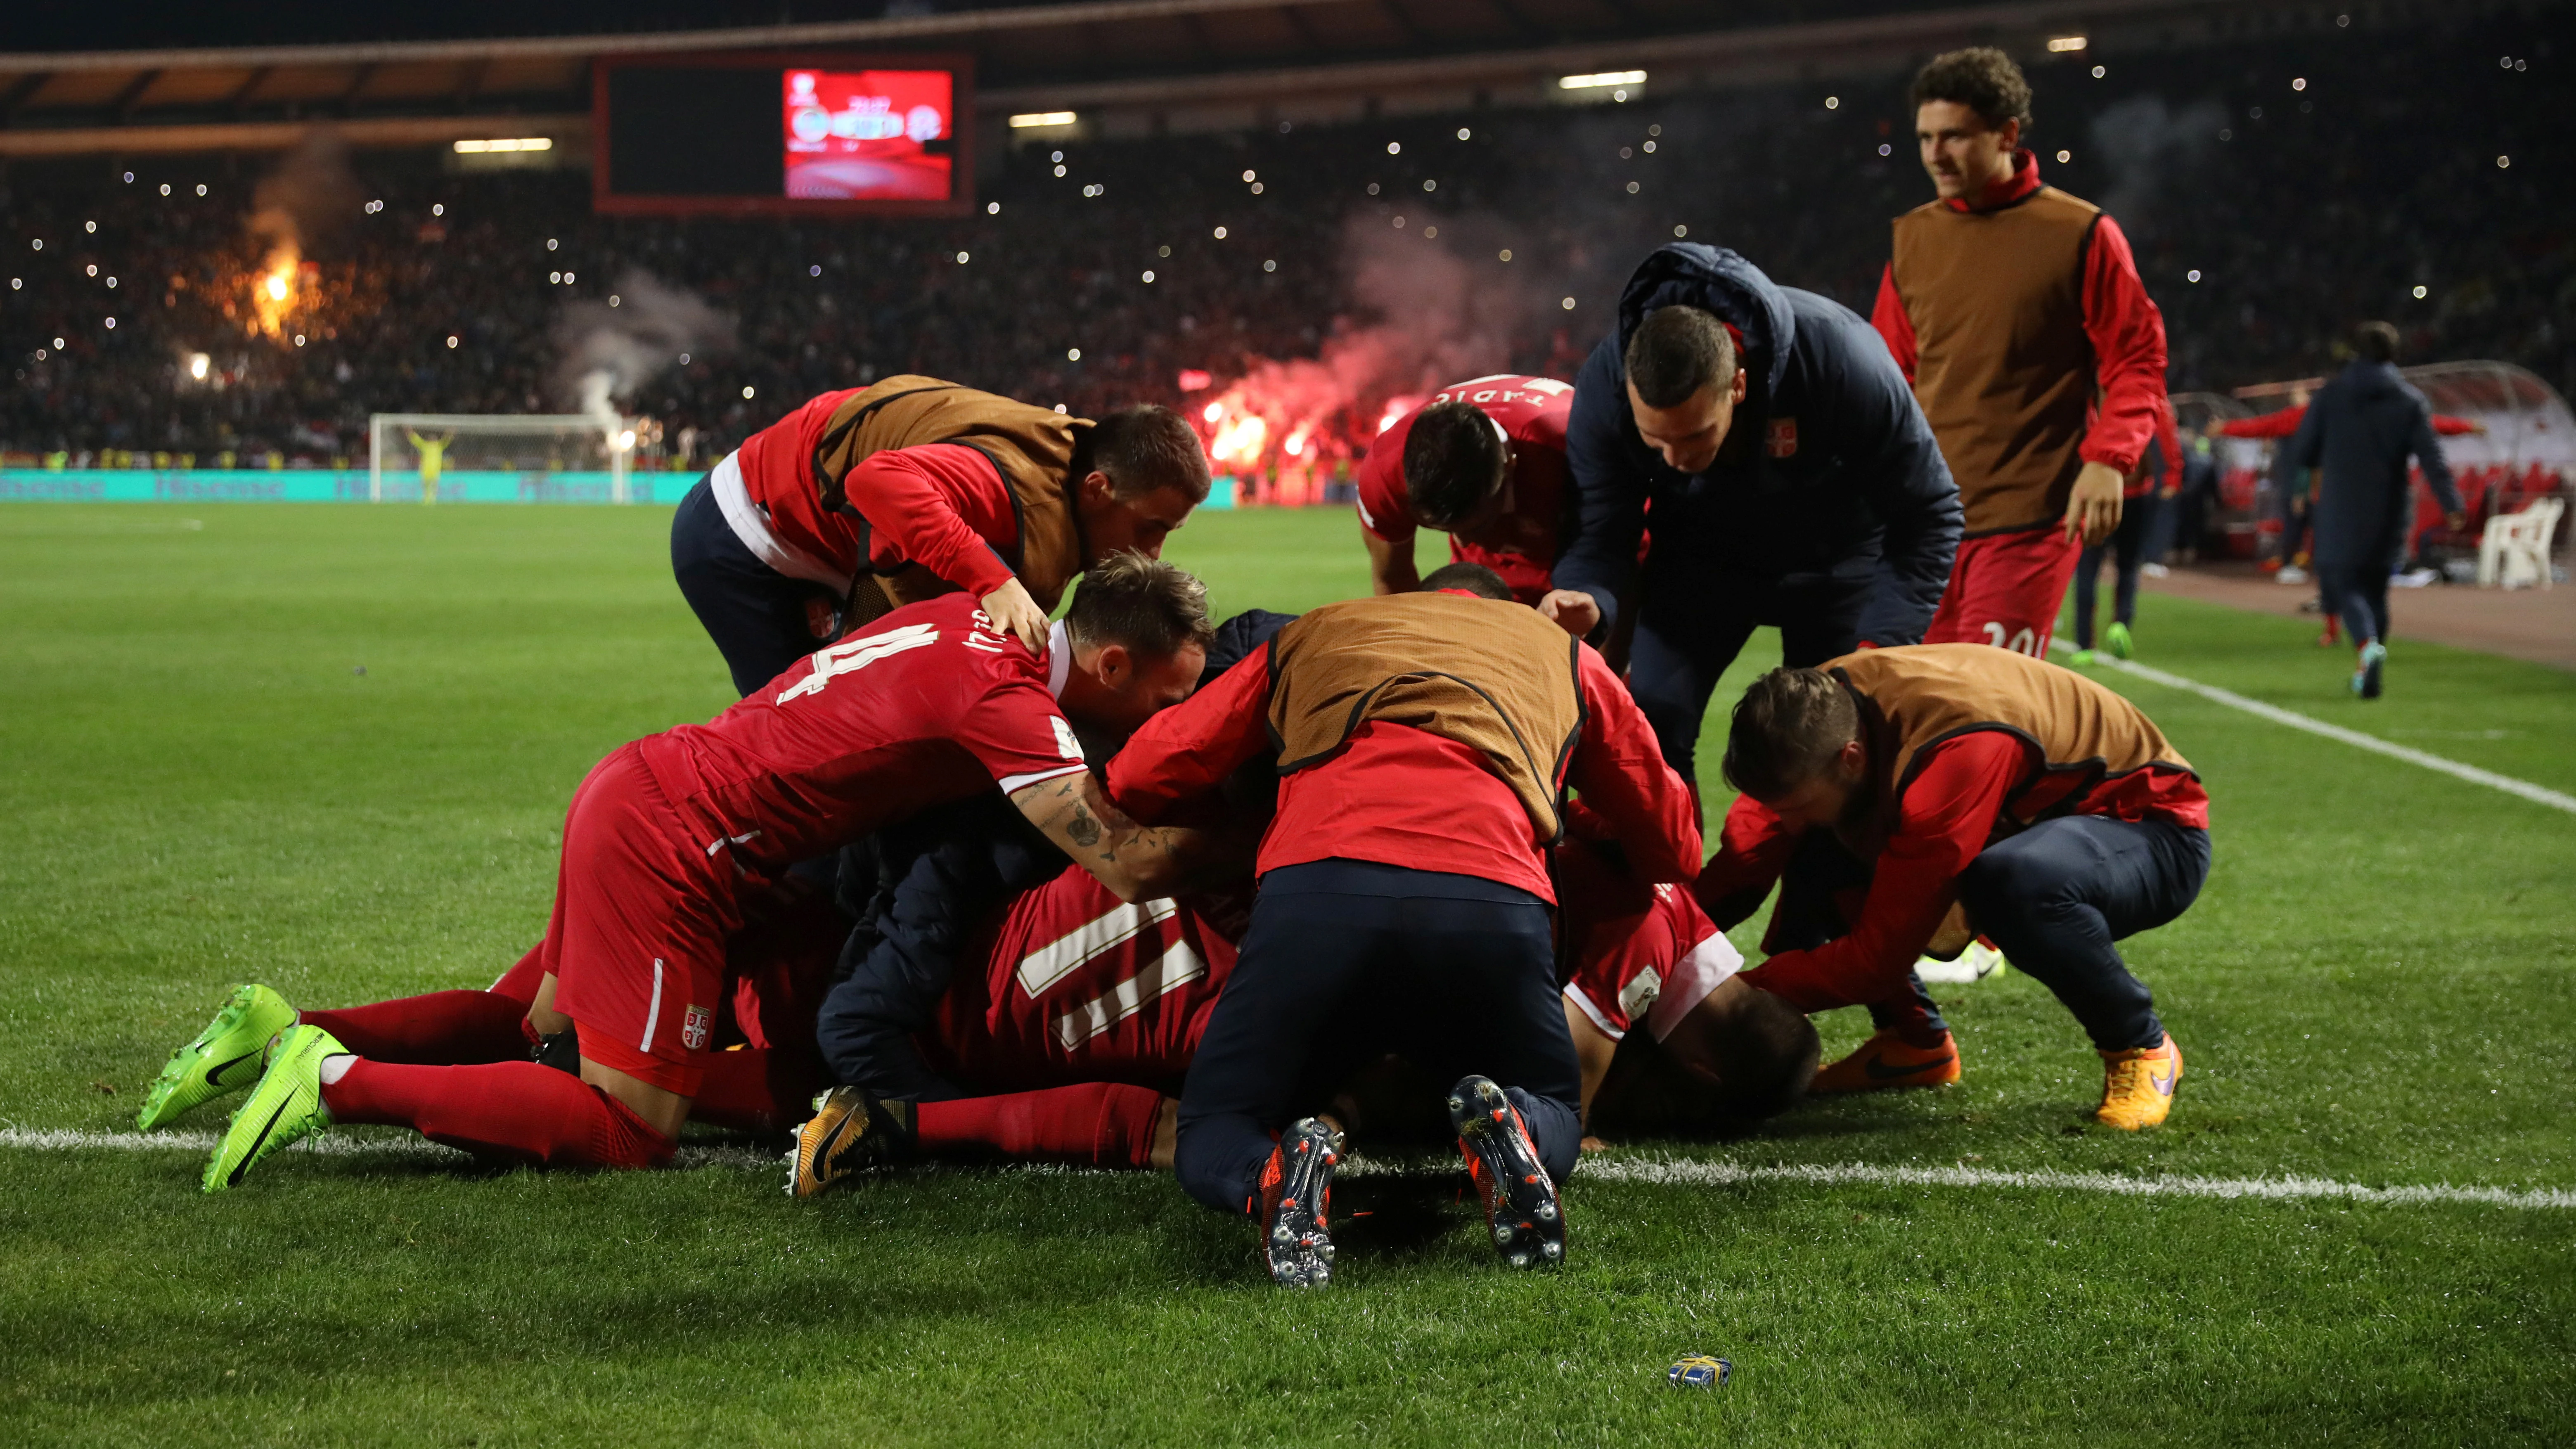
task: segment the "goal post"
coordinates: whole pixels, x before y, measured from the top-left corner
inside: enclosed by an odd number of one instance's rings
[[[541,415],[379,413],[370,415],[368,439],[368,499],[374,502],[629,502],[631,473],[637,448],[638,420],[577,414]]]

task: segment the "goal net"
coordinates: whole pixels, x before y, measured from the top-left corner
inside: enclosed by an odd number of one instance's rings
[[[632,483],[640,424],[622,417],[613,424],[592,415],[502,415],[381,413],[371,415],[369,426],[369,499],[378,502],[626,502],[638,501]]]

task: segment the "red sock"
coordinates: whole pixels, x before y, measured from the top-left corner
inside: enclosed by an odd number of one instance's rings
[[[335,1082],[322,1087],[322,1101],[337,1122],[410,1126],[432,1140],[473,1153],[550,1166],[643,1168],[667,1163],[676,1144],[648,1127],[628,1107],[566,1072],[525,1060],[461,1066],[428,1066],[358,1060]]]
[[[1121,1084],[1092,1083],[999,1096],[917,1104],[914,1125],[920,1147],[930,1153],[965,1150],[993,1151],[1017,1158],[1035,1158],[1101,1166],[1148,1167],[1163,1097],[1153,1089]]]
[[[803,1120],[808,1101],[824,1084],[810,1054],[779,1048],[745,1048],[707,1053],[702,1084],[692,1102],[691,1119],[730,1129],[763,1133],[783,1130]]]
[[[527,1059],[530,1045],[522,1027],[529,1003],[485,991],[453,990],[347,1008],[301,1012],[300,1023],[322,1027],[358,1056],[380,1062],[431,1065],[464,1065]]]

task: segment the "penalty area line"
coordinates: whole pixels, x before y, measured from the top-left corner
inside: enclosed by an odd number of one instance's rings
[[[2272,1201],[2330,1200],[2393,1205],[2469,1205],[2531,1209],[2576,1209],[2576,1190],[2440,1185],[2379,1186],[2309,1177],[2216,1178],[2187,1176],[2132,1177],[2113,1173],[1882,1165],[1861,1163],[1751,1165],[1724,1160],[1613,1155],[1590,1156],[1572,1179],[1660,1187],[1723,1187],[1774,1183],[1820,1187],[1865,1186],[2094,1193],[2102,1195]],[[0,1148],[44,1152],[113,1151],[205,1154],[217,1140],[213,1132],[123,1133],[0,1127]],[[469,1155],[419,1138],[356,1138],[323,1134],[286,1150],[335,1157],[382,1157],[461,1162]],[[681,1147],[672,1165],[682,1168],[724,1167],[777,1172],[780,1157],[766,1148],[705,1143]],[[1432,1169],[1400,1161],[1380,1161],[1354,1155],[1343,1170],[1347,1176],[1454,1176],[1455,1163]],[[1029,1164],[1010,1170],[1034,1175],[1091,1176],[1108,1170]]]
[[[2576,813],[2576,796],[2408,747],[2146,665],[2098,656],[2095,663],[2199,696],[2286,727],[2306,732],[2494,789],[2567,813]],[[2051,638],[2052,651],[2072,653],[2074,648],[2063,638]]]

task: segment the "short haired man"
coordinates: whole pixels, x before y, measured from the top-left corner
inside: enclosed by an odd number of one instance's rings
[[[2069,1008],[2091,1037],[2107,1068],[2098,1121],[2131,1131],[2164,1121],[2182,1068],[2180,1054],[2113,942],[2172,920],[2194,901],[2209,868],[2208,799],[2191,767],[2137,707],[2082,675],[2013,652],[1953,643],[1854,653],[1818,669],[1778,669],[1758,679],[1735,708],[1725,770],[1740,791],[1699,888],[1721,924],[1751,912],[1808,831],[1830,831],[1869,869],[1865,897],[1824,943],[1778,950],[1784,919],[1775,913],[1769,959],[1742,978],[1806,1011],[1913,1001],[1912,965],[1938,938],[1953,952],[1980,931]],[[1960,1059],[1947,1027],[1925,1002],[1917,1020],[1883,1030],[1816,1078],[1818,1092],[1935,1085],[1958,1079]]]
[[[1814,665],[1864,644],[1907,644],[1921,637],[1948,577],[1960,526],[1957,493],[1931,433],[1883,345],[1856,314],[1821,296],[1776,285],[1741,255],[1696,243],[1673,243],[1649,255],[1623,290],[1616,325],[1580,369],[1566,437],[1578,516],[1540,610],[1580,634],[1612,622],[1636,579],[1636,614],[1628,680],[1669,761],[1687,780],[1714,685],[1757,626],[1777,625],[1788,662]],[[1639,546],[1652,505],[1652,548],[1639,576]]]
[[[1137,734],[1109,765],[1112,796],[1147,820],[1206,792],[1267,747],[1279,749],[1278,805],[1256,863],[1262,884],[1235,970],[1202,1039],[1180,1102],[1175,1172],[1203,1205],[1255,1218],[1274,1282],[1316,1286],[1330,1279],[1329,1192],[1341,1137],[1311,1112],[1355,1066],[1391,1050],[1454,1086],[1446,1103],[1497,1248],[1516,1267],[1562,1261],[1564,1224],[1554,1185],[1575,1166],[1581,1078],[1559,996],[1549,907],[1555,898],[1540,852],[1559,837],[1569,785],[1619,838],[1637,875],[1648,882],[1688,880],[1700,862],[1696,815],[1682,782],[1660,761],[1643,718],[1598,654],[1520,604],[1460,591],[1400,593],[1323,606],[1283,628],[1270,645]]]
[[[2326,612],[2341,617],[2358,654],[2350,688],[2365,700],[2381,697],[2389,626],[2388,579],[2404,556],[2413,509],[2408,460],[2417,464],[2454,530],[2466,526],[2462,502],[2435,433],[2429,403],[2397,370],[2398,333],[2390,323],[2375,321],[2360,323],[2351,335],[2352,360],[2318,392],[2275,461],[2277,479],[2294,482],[2300,470],[2315,469],[2322,475],[2314,512],[2316,577]]]
[[[703,1083],[725,975],[725,949],[747,896],[783,871],[931,806],[996,789],[1122,900],[1171,894],[1201,849],[1198,831],[1136,825],[1111,804],[1087,769],[1072,720],[1121,733],[1188,695],[1200,675],[1209,630],[1203,585],[1173,566],[1122,553],[1090,573],[1043,654],[1030,653],[965,595],[941,596],[897,611],[808,659],[704,726],[683,726],[621,747],[590,772],[568,811],[557,895],[530,1021],[540,1033],[577,1032],[579,1081],[530,1063],[405,1070],[361,1060],[318,1026],[286,1031],[207,1167],[207,1191],[227,1189],[273,1150],[337,1119],[414,1126],[442,1141],[542,1161],[639,1168],[666,1162]]]
[[[1965,534],[1926,642],[1985,642],[2043,658],[2082,542],[2101,542],[2120,521],[2124,483],[2147,444],[2165,387],[2166,343],[2161,315],[2146,294],[2122,230],[2099,207],[2041,183],[2035,155],[2022,144],[2030,125],[2030,88],[2015,63],[2000,50],[1979,46],[1938,55],[1917,76],[1912,90],[1919,155],[1936,188],[1937,199],[1898,218],[1872,317],[1939,438],[1965,510]]]
[[[1450,535],[1452,559],[1483,564],[1505,579],[1521,602],[1534,605],[1547,594],[1571,496],[1566,484],[1565,437],[1574,389],[1567,383],[1541,377],[1498,374],[1448,386],[1375,437],[1357,472],[1357,506],[1375,594],[1406,592],[1419,587],[1413,547],[1418,527],[1441,529]]]
[[[1116,552],[1158,557],[1163,541],[1211,491],[1209,465],[1194,430],[1174,412],[1150,405],[1121,409],[1094,422],[926,377],[903,375],[816,397],[724,458],[684,499],[674,517],[671,554],[679,587],[726,660],[737,690],[748,695],[817,647],[893,608],[958,588],[978,598],[991,620],[1034,652],[1042,647],[1048,617],[1077,573]]]
[[[1617,1053],[1638,1029],[1668,1063],[1713,1089],[1725,1117],[1739,1123],[1770,1115],[1798,1101],[1817,1068],[1818,1044],[1814,1028],[1797,1009],[1741,979],[1741,956],[1683,886],[1642,882],[1578,810],[1573,835],[1552,862],[1559,896],[1562,953],[1573,965],[1562,991],[1567,1023],[1582,1070],[1582,1110],[1588,1131]]]

